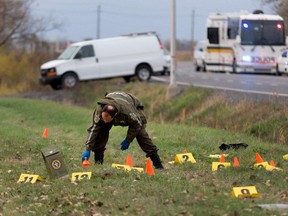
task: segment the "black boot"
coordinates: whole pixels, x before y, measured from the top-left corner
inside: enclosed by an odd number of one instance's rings
[[[156,153],[155,153],[151,155],[150,158],[152,161],[153,163],[153,167],[154,165],[155,169],[164,169],[164,168],[161,162],[159,155]]]
[[[94,158],[95,164],[103,164],[104,158],[104,153],[103,152],[99,152],[95,151],[94,154]]]

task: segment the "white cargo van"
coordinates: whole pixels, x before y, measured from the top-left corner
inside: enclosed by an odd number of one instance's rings
[[[53,89],[72,88],[76,86],[77,82],[82,81],[86,81],[98,79],[104,79],[116,77],[123,77],[128,83],[131,77],[135,76],[141,81],[145,81],[150,79],[151,75],[158,73],[164,73],[167,69],[162,44],[158,36],[153,32],[149,32],[145,33],[135,33],[117,37],[86,41],[71,44],[56,60],[50,61],[40,66],[41,72],[40,80],[42,84],[49,84]]]

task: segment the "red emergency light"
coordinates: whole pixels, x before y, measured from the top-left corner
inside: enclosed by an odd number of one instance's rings
[[[281,24],[277,24],[277,28],[280,29],[282,29],[282,25]]]

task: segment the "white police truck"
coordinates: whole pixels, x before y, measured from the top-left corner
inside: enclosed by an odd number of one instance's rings
[[[268,73],[279,74],[277,59],[287,47],[285,33],[283,18],[278,15],[274,15],[264,14],[261,10],[257,10],[252,13],[246,11],[242,11],[238,13],[218,13],[210,14],[207,20],[207,28],[206,49],[204,61],[206,71],[240,72],[263,73]]]

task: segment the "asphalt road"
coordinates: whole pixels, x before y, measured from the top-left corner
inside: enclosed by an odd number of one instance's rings
[[[195,72],[192,62],[181,62],[177,64],[175,76],[176,83],[179,85],[200,87],[214,89],[225,93],[225,94],[237,96],[241,95],[246,98],[253,97],[250,99],[264,101],[270,100],[274,98],[283,102],[288,102],[288,76],[278,76],[267,74],[234,74],[224,73],[202,72]],[[162,82],[170,82],[170,76],[162,76],[160,77],[153,77],[152,79]]]
[[[202,72],[195,72],[192,62],[181,62],[177,64],[176,75],[176,82],[180,85],[195,86],[215,89],[237,91],[242,92],[263,94],[270,95],[276,95],[288,97],[288,76],[278,76],[267,74],[234,74],[224,73]],[[160,81],[166,81],[166,82],[170,80],[169,76],[162,77],[158,77],[154,78]]]

